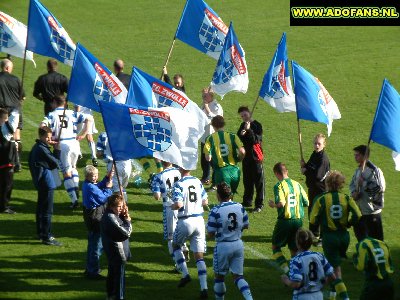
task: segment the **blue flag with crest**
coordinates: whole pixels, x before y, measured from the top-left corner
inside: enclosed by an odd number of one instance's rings
[[[127,90],[121,81],[102,63],[80,44],[78,43],[76,50],[76,55],[72,69],[68,89],[67,99],[74,103],[91,109],[97,112],[101,112],[98,103],[100,101],[124,103],[126,102]]]
[[[382,88],[371,130],[370,136],[370,140],[385,146],[394,151],[393,156],[396,166],[396,170],[400,171],[400,94],[390,83],[387,79],[384,79]]]
[[[336,103],[320,81],[305,69],[299,65],[294,60],[292,63],[295,98],[296,104],[297,118],[327,124],[328,130],[328,137],[332,130],[332,123],[334,119],[340,119],[341,115]]]
[[[259,92],[259,96],[279,112],[292,112],[296,111],[295,100],[291,84],[287,52],[286,39],[286,33],[283,33],[280,41],[276,50],[272,61],[263,79],[262,85]]]
[[[27,41],[26,49],[38,54],[54,58],[65,64],[72,66],[75,53],[76,47],[69,35],[58,20],[54,17],[50,11],[37,0],[31,0],[29,7]]]
[[[111,102],[100,101],[99,103],[113,158],[116,160],[126,160],[132,158],[149,157],[153,157],[170,162],[188,170],[192,170],[196,169],[197,163],[197,157],[198,141],[204,132],[204,125],[201,120],[194,118],[189,112],[171,107],[156,108],[146,107],[134,107]]]
[[[202,0],[187,0],[176,32],[175,37],[202,52],[212,57],[217,60],[223,47],[225,38],[228,31],[228,26],[226,26],[217,13]]]

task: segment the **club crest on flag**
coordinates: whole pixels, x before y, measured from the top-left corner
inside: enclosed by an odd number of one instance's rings
[[[156,151],[163,152],[167,150],[171,146],[172,142],[171,141],[172,127],[170,123],[170,118],[169,114],[164,112],[158,111],[148,111],[132,108],[129,109],[133,128],[133,132],[134,136],[138,143],[150,150],[154,152]]]
[[[223,64],[219,65],[219,66],[214,73],[212,81],[217,84],[227,83],[231,78],[239,74],[241,75],[246,73],[247,69],[245,64],[236,47],[236,45],[232,45],[229,51],[226,52],[224,56],[224,60]]]
[[[55,52],[67,62],[72,63],[73,60],[75,55],[75,50],[69,45],[68,44],[66,38],[65,39],[64,29],[59,27],[58,23],[56,22],[52,16],[48,16],[48,23],[50,27],[50,41],[53,48]]]
[[[225,37],[228,31],[228,28],[221,19],[214,15],[207,7],[204,11],[204,18],[199,30],[199,39],[202,45],[210,52],[221,52],[224,44]]]
[[[7,52],[7,51],[2,49],[6,48],[10,48],[15,46],[16,44],[12,37],[12,34],[8,27],[11,25],[12,27],[12,22],[4,18],[4,17],[1,13],[0,16],[0,51],[3,52]],[[5,22],[8,22],[8,26],[7,26],[6,27]]]
[[[109,93],[107,88],[104,84],[102,80],[98,74],[96,74],[96,75],[93,87],[93,94],[96,101],[98,103],[99,100],[104,101],[108,101],[108,102],[112,100],[111,96]]]
[[[267,91],[266,90],[266,95],[269,97],[277,99],[282,98],[286,96],[289,96],[289,91],[286,83],[285,70],[285,65],[284,61],[281,61],[281,62],[278,66],[274,68],[273,76],[272,77],[271,89]]]
[[[332,99],[333,101],[333,99],[329,93],[317,77],[314,77],[320,89],[318,93],[318,99],[321,109],[325,115],[329,118],[327,106]]]

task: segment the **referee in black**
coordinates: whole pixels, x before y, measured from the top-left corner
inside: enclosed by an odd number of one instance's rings
[[[35,83],[34,87],[33,96],[38,99],[44,102],[44,112],[45,116],[49,114],[53,109],[54,111],[53,103],[55,96],[63,95],[67,92],[68,88],[68,81],[67,77],[57,72],[58,64],[55,59],[49,59],[47,62],[47,73],[39,76]]]
[[[250,111],[247,106],[242,106],[238,108],[238,113],[243,120],[237,133],[238,136],[242,142],[246,152],[246,154],[242,162],[242,166],[244,190],[243,200],[242,205],[245,207],[251,207],[252,205],[254,193],[254,187],[256,192],[254,212],[258,213],[261,211],[264,205],[265,189],[263,165],[262,137],[263,132],[262,125],[255,120],[252,120]]]

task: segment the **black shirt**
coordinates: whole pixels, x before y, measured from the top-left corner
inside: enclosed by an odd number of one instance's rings
[[[130,80],[131,80],[131,76],[122,72],[121,72],[117,74],[116,73],[116,77],[123,83],[127,90],[129,88]]]
[[[35,98],[42,100],[46,103],[52,102],[55,96],[62,95],[67,92],[68,88],[68,81],[67,77],[55,71],[51,71],[46,74],[40,76],[35,83],[33,95]]]
[[[19,108],[21,105],[21,101],[25,96],[25,92],[23,91],[21,82],[19,78],[7,72],[0,72],[0,107],[8,109],[10,112],[14,108]]]
[[[316,189],[322,192],[325,191],[325,178],[327,173],[330,169],[330,164],[329,159],[327,155],[324,150],[319,152],[313,151],[308,161],[305,166],[306,170],[304,174],[306,177],[306,183],[307,187],[312,189]]]
[[[258,160],[256,155],[253,149],[253,145],[257,143],[261,146],[262,138],[263,131],[262,126],[258,121],[254,120],[250,122],[250,129],[246,131],[245,135],[240,134],[242,130],[243,130],[245,126],[245,122],[242,122],[237,133],[238,136],[242,142],[246,152],[245,158],[243,159],[251,159]]]

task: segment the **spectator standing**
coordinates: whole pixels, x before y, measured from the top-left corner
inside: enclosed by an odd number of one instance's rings
[[[100,257],[102,253],[102,247],[100,229],[100,221],[106,209],[105,205],[108,199],[112,194],[112,172],[110,172],[104,177],[102,181],[98,182],[98,169],[92,165],[88,165],[85,169],[85,180],[82,185],[82,194],[83,216],[85,224],[88,230],[87,262],[86,264],[85,275],[91,279],[101,279],[104,277],[100,275]]]
[[[7,59],[3,59],[0,64],[1,69],[0,76],[0,108],[4,108],[8,111],[9,117],[13,112],[13,118],[16,119],[18,124],[13,133],[15,142],[18,144],[16,161],[14,167],[15,172],[19,172],[21,170],[20,155],[22,151],[22,146],[20,134],[20,129],[21,131],[23,127],[22,114],[22,103],[25,98],[25,93],[22,87],[22,84],[18,77],[12,75],[13,68],[13,64],[11,60]]]
[[[362,216],[358,224],[353,228],[358,241],[361,241],[364,236],[368,236],[383,241],[384,239],[383,228],[381,214],[384,203],[385,179],[381,170],[368,159],[369,151],[366,145],[361,145],[354,148],[354,156],[358,166],[352,178],[350,185],[350,191],[351,195],[356,202],[361,211]]]
[[[297,249],[295,236],[298,229],[302,227],[304,214],[304,207],[309,205],[307,195],[301,185],[288,177],[288,171],[284,163],[279,162],[274,165],[273,170],[275,176],[278,180],[278,182],[274,187],[274,200],[269,200],[269,207],[277,209],[278,215],[277,221],[272,234],[272,244],[273,258],[285,273],[289,270],[287,261],[282,252],[281,248],[287,244],[293,258],[298,249]]]
[[[44,102],[44,116],[48,115],[55,108],[54,103],[54,98],[59,95],[64,95],[68,90],[68,81],[67,77],[57,72],[58,66],[58,62],[54,59],[49,59],[47,62],[47,74],[40,75],[35,83],[34,87],[33,96],[38,99]]]
[[[129,89],[130,79],[131,81],[131,75],[124,73],[124,61],[120,59],[118,59],[114,61],[114,72],[116,76],[123,84],[126,88],[127,89]]]
[[[125,268],[126,262],[130,259],[131,255],[129,247],[129,238],[132,232],[131,218],[123,197],[118,194],[112,194],[107,201],[107,208],[101,220],[100,227],[103,247],[107,257],[108,263],[108,271],[106,285],[108,299],[113,299],[117,300],[121,299],[125,299]]]
[[[164,66],[163,71],[163,80],[169,84],[173,86],[177,89],[185,93],[186,93],[185,89],[184,80],[183,76],[180,74],[175,74],[173,78],[174,82],[172,82],[168,74],[166,66]]]
[[[207,116],[209,120],[209,124],[205,126],[205,131],[203,135],[200,139],[201,143],[201,161],[202,175],[201,180],[203,184],[208,185],[212,182],[210,180],[211,162],[206,160],[204,152],[204,148],[206,140],[208,136],[215,132],[211,124],[212,118],[218,115],[223,117],[223,110],[221,105],[217,101],[214,97],[214,91],[209,87],[202,89],[202,95],[203,103],[202,110]]]
[[[55,246],[61,246],[61,243],[56,240],[51,233],[51,224],[53,212],[54,192],[57,186],[51,170],[58,169],[58,159],[54,157],[49,146],[52,142],[52,131],[47,127],[42,127],[38,129],[39,138],[33,146],[28,158],[29,166],[33,182],[38,192],[38,199],[36,213],[36,221],[37,233],[43,244]]]
[[[314,137],[314,150],[306,164],[304,160],[300,160],[301,170],[302,174],[306,176],[306,184],[308,188],[308,198],[310,202],[308,209],[308,216],[310,219],[311,210],[316,196],[325,192],[325,180],[330,170],[330,164],[329,159],[325,151],[326,143],[326,138],[324,134],[320,133]],[[315,238],[315,244],[320,246],[321,245],[320,231],[319,226],[316,226],[310,223],[309,228],[313,234]]]
[[[245,150],[241,143],[239,138],[235,134],[226,132],[224,131],[225,121],[222,116],[215,116],[210,123],[216,131],[207,138],[204,148],[205,159],[212,162],[215,176],[214,177],[215,180],[214,185],[225,181],[231,188],[233,193],[236,193],[240,180],[240,170],[237,166],[237,163],[243,159],[245,155]]]
[[[263,133],[262,125],[258,121],[253,120],[250,112],[247,106],[240,106],[238,112],[243,121],[241,124],[237,133],[245,149],[246,154],[242,162],[243,181],[244,189],[243,201],[242,204],[246,207],[251,207],[252,205],[254,193],[254,187],[256,191],[255,204],[254,212],[260,212],[264,206],[265,188],[265,183],[263,165],[262,137]]]
[[[0,108],[0,213],[12,214],[16,213],[10,208],[8,206],[11,196],[13,186],[14,166],[16,161],[17,151],[16,144],[14,140],[13,132],[17,125],[18,121],[18,116],[16,120],[12,115],[10,119],[12,118],[16,121],[14,122],[9,121],[8,112],[5,108]]]

